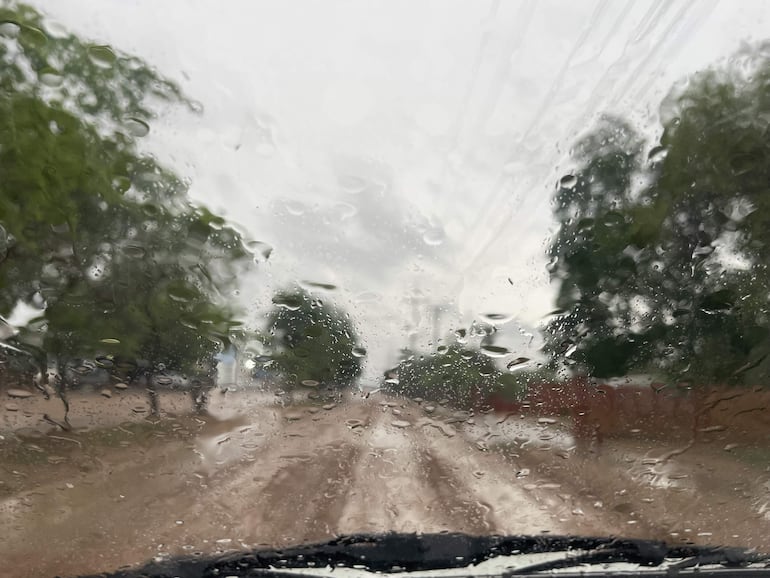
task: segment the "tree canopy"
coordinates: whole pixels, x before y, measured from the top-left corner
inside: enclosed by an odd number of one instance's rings
[[[336,387],[346,387],[352,385],[361,373],[362,359],[366,353],[359,341],[349,316],[339,308],[309,293],[301,288],[289,288],[277,292],[272,299],[273,307],[268,316],[268,330],[274,368],[287,379],[287,383],[296,385],[315,382],[321,385]]]
[[[770,189],[770,43],[745,48],[724,64],[701,73],[674,87],[659,107],[663,136],[651,148],[627,120],[606,117],[572,148],[576,170],[559,181],[553,207],[560,228],[549,249],[551,275],[558,284],[557,314],[547,327],[547,351],[576,369],[601,378],[637,371],[662,374],[676,380],[696,382],[768,382],[761,367],[770,349],[768,307],[768,265],[770,261]]]
[[[20,302],[39,307],[40,317],[15,336],[20,348],[65,358],[102,354],[110,358],[144,359],[154,366],[186,371],[213,361],[213,356],[228,342],[231,329],[237,325],[235,312],[228,303],[240,269],[251,259],[240,235],[221,218],[187,200],[187,183],[138,146],[163,106],[181,106],[194,112],[199,109],[178,87],[141,60],[106,46],[92,44],[72,34],[50,31],[37,11],[21,3],[0,8],[0,176],[0,315],[7,317]]]
[[[488,324],[474,322],[468,330],[462,329],[449,339],[450,344],[437,347],[435,351],[421,355],[406,349],[402,350],[399,363],[395,368],[386,372],[385,387],[393,393],[435,401],[445,400],[454,406],[467,408],[485,404],[491,394],[502,393],[508,397],[515,398],[522,394],[528,383],[550,377],[540,366],[523,357],[514,358],[507,349],[496,344],[497,330]]]

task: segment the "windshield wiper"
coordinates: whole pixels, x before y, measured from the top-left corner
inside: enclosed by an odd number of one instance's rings
[[[552,536],[473,536],[456,533],[426,534],[358,534],[339,537],[325,542],[278,549],[265,549],[208,557],[183,557],[155,563],[133,570],[123,570],[107,576],[114,578],[210,578],[228,576],[281,576],[283,571],[300,568],[355,567],[375,572],[410,572],[441,569],[464,568],[496,557],[551,553],[564,553],[566,557],[504,571],[503,576],[529,574],[561,568],[624,562],[650,567],[661,566],[665,561],[673,573],[698,565],[717,564],[734,568],[766,560],[768,556],[733,548],[698,547],[694,546],[670,547],[663,542],[630,539]]]
[[[718,566],[735,569],[770,560],[770,555],[753,552],[738,548],[685,546],[679,547],[666,547],[663,543],[637,540],[613,541],[589,551],[580,551],[574,555],[546,561],[512,569],[503,573],[503,577],[534,574],[553,570],[586,566],[626,563],[652,567],[660,566],[666,561],[665,571],[666,575],[674,576],[678,573],[691,568],[709,566]]]

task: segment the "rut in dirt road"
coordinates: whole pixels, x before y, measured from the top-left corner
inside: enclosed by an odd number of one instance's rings
[[[334,535],[353,482],[351,473],[361,449],[350,443],[337,442],[314,449],[313,454],[295,458],[279,470],[261,490],[255,503],[248,506],[246,527],[252,530],[244,537],[248,542],[265,541],[268,531],[273,543],[297,543],[321,540]]]

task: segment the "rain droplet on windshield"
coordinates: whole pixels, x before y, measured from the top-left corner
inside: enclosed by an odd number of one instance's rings
[[[577,184],[578,180],[577,176],[571,174],[565,176],[560,179],[559,184],[560,188],[565,189],[570,189],[574,188]]]
[[[495,325],[501,325],[506,323],[512,320],[513,316],[508,314],[498,313],[486,313],[480,315],[481,320],[487,323]]]
[[[117,56],[109,46],[105,45],[93,45],[88,48],[88,55],[93,63],[102,68],[110,68],[115,63]]]
[[[254,256],[255,263],[262,263],[267,262],[273,251],[273,247],[267,243],[260,241],[252,241],[246,244],[248,249]]]
[[[648,161],[651,163],[657,163],[665,159],[668,154],[668,150],[662,146],[657,146],[650,150],[648,157]]]
[[[432,246],[438,246],[443,244],[446,238],[446,234],[442,228],[434,227],[424,232],[423,236],[423,240],[427,245]]]
[[[38,72],[38,77],[41,83],[47,86],[52,87],[56,87],[61,86],[63,82],[63,78],[59,72],[51,68],[44,68]]]
[[[0,35],[5,37],[14,38],[18,36],[20,29],[19,25],[13,22],[8,21],[0,23]]]
[[[512,371],[523,368],[531,360],[526,357],[518,357],[513,360],[506,365],[507,369]]]
[[[150,127],[148,123],[141,119],[134,117],[130,117],[124,120],[124,125],[126,129],[132,136],[139,137],[143,137],[147,135],[150,131]]]
[[[290,311],[295,311],[299,310],[302,305],[302,298],[294,295],[286,294],[280,294],[273,297],[272,303],[279,307],[286,309]]]
[[[499,358],[504,357],[510,354],[510,351],[506,348],[501,346],[491,345],[481,345],[481,352],[488,357],[493,358]]]

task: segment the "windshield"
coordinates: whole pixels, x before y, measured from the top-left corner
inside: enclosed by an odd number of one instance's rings
[[[457,532],[477,536],[605,536],[770,550],[770,44],[770,3],[760,2],[305,1],[261,2],[30,0],[0,6],[0,528],[0,555],[7,576],[72,576],[112,571],[170,558],[304,545],[352,534]]]

